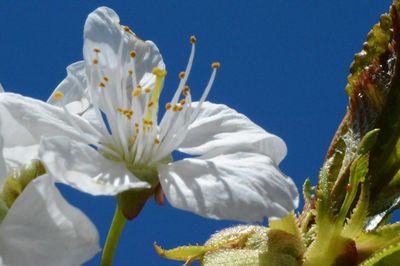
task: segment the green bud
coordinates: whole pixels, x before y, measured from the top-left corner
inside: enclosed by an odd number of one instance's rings
[[[238,266],[242,265],[251,266],[271,265],[272,266],[294,266],[301,265],[302,261],[302,257],[305,250],[304,246],[300,238],[295,235],[282,230],[270,229],[260,226],[239,226],[226,229],[213,235],[205,246],[213,246],[214,249],[206,253],[202,261],[204,266],[215,266],[213,265],[224,266],[233,265]],[[291,224],[287,221],[287,225]]]
[[[360,143],[358,147],[358,149],[357,153],[361,155],[363,155],[370,151],[375,144],[377,140],[380,130],[381,129],[373,129],[365,134]]]
[[[45,169],[39,160],[35,160],[20,169],[17,170],[5,179],[5,181],[3,185],[3,189],[1,195],[2,199],[8,208],[11,208],[12,205],[17,198],[22,192],[27,185],[34,179],[39,176],[45,173]]]
[[[21,184],[18,179],[14,178],[14,176],[8,176],[5,181],[3,185],[2,197],[7,207],[10,208],[14,202],[21,193],[23,189],[22,185]]]
[[[46,172],[45,168],[39,160],[33,160],[31,164],[25,165],[19,172],[19,181],[23,189],[34,179],[39,176],[45,174]]]
[[[266,265],[261,263],[260,252],[256,250],[246,250],[248,249],[243,250],[237,249],[239,250],[221,250],[217,252],[211,252],[205,256],[203,262],[203,266],[233,266],[231,265],[240,266],[247,266]]]
[[[6,204],[0,196],[0,225],[1,223],[1,222],[4,218],[6,215],[8,211],[8,209],[6,205]]]
[[[281,230],[276,230],[270,229],[268,232],[267,251],[263,255],[263,259],[264,265],[292,265],[294,266],[302,264],[303,255],[305,251],[304,245],[299,237]]]

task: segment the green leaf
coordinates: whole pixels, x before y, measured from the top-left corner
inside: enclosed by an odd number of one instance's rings
[[[377,253],[361,264],[359,265],[362,266],[391,266],[400,265],[400,244],[396,244],[388,247]]]
[[[361,187],[361,191],[356,205],[352,212],[350,217],[344,227],[342,233],[342,235],[352,239],[356,237],[361,233],[364,228],[367,221],[368,214],[369,196],[369,182],[364,182]]]
[[[294,212],[292,211],[287,215],[280,219],[270,220],[269,221],[269,228],[275,230],[280,230],[288,233],[300,238],[300,232],[298,227],[296,223]]]
[[[165,258],[173,260],[184,261],[186,261],[194,259],[199,259],[208,251],[209,251],[216,248],[215,247],[199,246],[200,245],[192,246],[181,246],[173,249],[167,250],[163,249],[155,243],[153,245],[158,255]]]
[[[369,157],[367,153],[359,158],[351,164],[350,173],[349,183],[347,187],[347,192],[343,203],[339,213],[339,216],[336,222],[338,226],[342,226],[345,220],[352,205],[360,184],[365,181],[365,177],[368,173],[368,169]]]
[[[303,195],[305,203],[306,204],[310,204],[312,198],[313,188],[313,187],[309,178],[307,178],[304,183],[303,186]]]
[[[386,225],[379,228],[375,230],[362,233],[359,237],[355,239],[358,252],[359,258],[362,261],[369,257],[375,253],[385,248],[395,244],[400,244],[400,223],[396,223],[394,224]]]

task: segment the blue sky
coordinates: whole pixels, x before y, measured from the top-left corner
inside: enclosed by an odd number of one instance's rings
[[[200,1],[191,0],[179,1],[34,1],[20,1],[2,0],[0,4],[0,81],[6,90],[45,100],[58,83],[65,77],[65,66],[82,58],[82,32],[86,16],[98,6],[106,5],[112,8],[120,15],[122,23],[131,27],[141,38],[154,41],[160,49],[167,67],[168,74],[161,100],[170,98],[178,83],[178,74],[185,66],[190,51],[189,36],[195,34],[198,40],[197,53],[189,82],[194,93],[195,99],[199,97],[209,78],[211,61],[221,61],[221,68],[208,100],[226,104],[244,114],[267,130],[280,136],[286,141],[289,152],[281,167],[284,172],[292,177],[300,188],[306,177],[310,177],[314,184],[329,143],[345,111],[347,99],[344,89],[349,66],[355,53],[359,51],[372,25],[378,21],[379,15],[387,10],[391,1],[387,0],[327,1],[240,1],[214,0]],[[160,207],[150,200],[138,218],[127,224],[119,245],[114,265],[182,265],[176,262],[170,262],[157,257],[152,247],[154,240],[167,249],[185,244],[203,243],[212,232],[234,224],[234,222],[208,220],[168,206]],[[85,212],[98,227],[103,244],[116,202],[111,197],[92,197],[65,187],[61,187],[66,198]],[[85,265],[99,265],[99,255]]]

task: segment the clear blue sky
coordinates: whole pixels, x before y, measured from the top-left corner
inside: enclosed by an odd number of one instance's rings
[[[300,189],[305,178],[309,176],[315,182],[328,145],[345,111],[347,100],[344,90],[349,65],[355,53],[359,51],[372,25],[378,21],[380,14],[387,10],[391,0],[285,1],[240,1],[216,0],[199,1],[191,0],[169,1],[28,1],[2,0],[0,4],[0,81],[6,90],[45,100],[58,83],[65,77],[65,66],[82,58],[82,36],[84,22],[88,14],[98,6],[106,5],[114,9],[120,16],[123,24],[128,25],[142,38],[154,41],[158,46],[164,58],[168,72],[162,100],[170,98],[178,83],[178,73],[185,67],[190,50],[188,37],[194,33],[198,38],[197,54],[189,83],[194,91],[194,98],[199,97],[210,75],[210,62],[217,60],[221,62],[221,69],[208,99],[213,102],[224,103],[243,113],[267,130],[280,136],[286,141],[289,152],[281,167],[286,174],[292,176]],[[180,263],[163,260],[156,255],[152,247],[154,240],[167,249],[185,244],[203,243],[211,233],[236,223],[208,220],[168,206],[158,207],[150,200],[139,217],[134,221],[127,224],[116,255],[115,265],[181,265]],[[99,229],[103,245],[114,210],[115,202],[112,197],[94,197],[77,192],[63,186],[62,191],[68,200],[86,212]],[[99,255],[86,265],[99,265]]]

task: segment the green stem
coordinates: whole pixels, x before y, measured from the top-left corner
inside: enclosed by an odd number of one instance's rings
[[[126,220],[122,213],[120,209],[117,204],[114,215],[112,223],[109,230],[104,248],[102,254],[101,262],[101,266],[111,266],[115,251],[118,244],[118,241],[120,237],[124,227]]]

